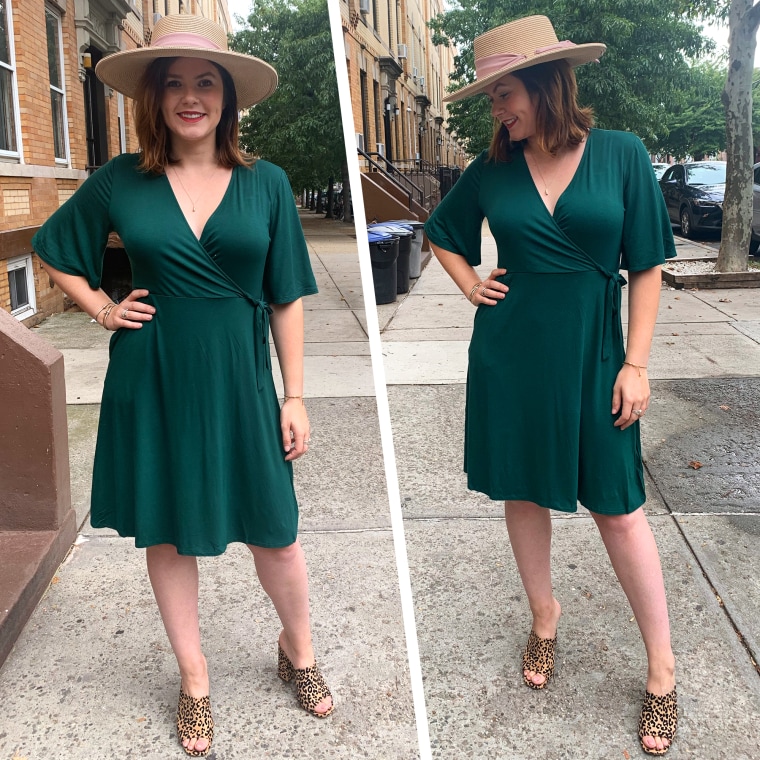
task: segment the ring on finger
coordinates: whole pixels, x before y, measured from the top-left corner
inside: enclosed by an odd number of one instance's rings
[[[122,319],[126,319],[129,311],[128,309],[124,309],[121,314]]]
[[[638,416],[642,416],[643,414],[643,410],[639,409],[637,410],[632,410],[632,413]]]

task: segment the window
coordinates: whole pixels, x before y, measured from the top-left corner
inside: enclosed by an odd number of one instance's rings
[[[50,9],[46,8],[47,53],[50,83],[53,136],[56,161],[68,163],[68,140],[63,68],[61,23],[60,16]]]
[[[118,93],[117,98],[118,123],[119,133],[119,143],[120,153],[126,153],[127,151],[126,135],[125,112],[125,105],[124,96],[120,93]]]
[[[36,304],[31,254],[8,261],[8,278],[10,291],[11,309],[11,314],[20,320],[28,317],[36,313]]]
[[[15,90],[15,64],[13,46],[11,9],[8,0],[0,0],[0,154],[18,154],[16,130],[17,126],[17,98]]]

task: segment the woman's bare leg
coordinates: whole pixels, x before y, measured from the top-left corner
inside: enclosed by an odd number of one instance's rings
[[[643,510],[639,509],[630,514],[613,516],[593,514],[617,577],[629,601],[642,635],[648,658],[647,690],[656,695],[663,695],[671,691],[675,684],[675,661],[671,646],[670,627],[660,560],[655,540]],[[670,745],[667,739],[645,737],[644,742],[651,748],[661,748]]]
[[[550,639],[555,637],[561,610],[559,603],[553,596],[550,561],[551,557],[551,540],[552,530],[549,510],[531,502],[521,501],[506,501],[505,506],[505,514],[508,533],[522,582],[526,592],[533,617],[533,629],[538,637]],[[524,675],[538,686],[546,680],[544,675],[526,670]]]
[[[283,627],[280,637],[280,644],[295,668],[300,669],[312,666],[315,661],[311,638],[307,572],[305,559],[299,540],[287,547],[275,549],[249,546],[254,558],[257,573],[262,587],[272,600]],[[316,712],[327,712],[333,701],[329,697],[317,705]]]
[[[180,670],[182,690],[190,696],[197,698],[209,695],[209,683],[206,661],[201,648],[198,613],[198,571],[196,557],[179,555],[173,545],[163,544],[146,548],[146,558],[149,576],[163,622]],[[200,751],[209,746],[206,738],[189,737],[183,740],[183,746]]]

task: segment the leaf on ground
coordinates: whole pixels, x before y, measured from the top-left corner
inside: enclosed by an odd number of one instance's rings
[[[732,301],[731,299],[727,298],[720,298],[719,301],[721,303],[731,303]]]
[[[60,580],[58,576],[54,576],[52,580],[51,579],[51,584],[56,584],[60,582]]]
[[[727,405],[720,405],[719,409],[720,408],[722,410],[727,411],[731,409],[732,408]]]
[[[693,460],[688,463],[689,467],[695,470],[696,470],[700,469],[703,465],[700,461]]]
[[[630,755],[627,750],[623,750],[623,755],[625,759],[626,760],[630,760]]]

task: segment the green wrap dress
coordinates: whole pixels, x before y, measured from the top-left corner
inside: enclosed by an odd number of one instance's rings
[[[590,132],[578,169],[551,215],[538,192],[520,148],[509,162],[489,162],[484,152],[468,167],[424,227],[431,242],[444,249],[464,256],[473,267],[480,263],[481,225],[486,217],[498,248],[498,266],[508,271],[499,280],[510,286],[505,298],[493,306],[478,306],[469,351],[464,465],[470,489],[485,493],[495,500],[524,500],[561,511],[574,512],[579,502],[592,511],[605,514],[629,513],[643,504],[645,496],[638,421],[624,431],[614,427],[611,411],[613,386],[625,356],[621,317],[621,288],[626,282],[618,270],[644,271],[675,255],[672,232],[664,203],[644,145],[634,134],[594,129]]]
[[[109,364],[104,384],[92,485],[91,520],[93,527],[110,527],[123,536],[134,536],[138,548],[167,542],[186,555],[219,555],[231,541],[266,547],[283,547],[295,542],[298,516],[290,463],[284,461],[277,398],[272,376],[269,346],[269,303],[288,303],[317,290],[289,183],[283,171],[261,159],[251,168],[235,167],[224,197],[197,239],[185,219],[166,176],[138,171],[138,155],[124,154],[101,168],[45,223],[32,242],[42,259],[63,272],[84,276],[93,289],[100,285],[104,252],[109,232],[118,231],[132,266],[133,287],[147,289],[156,314],[138,330],[119,329],[111,336]]]

